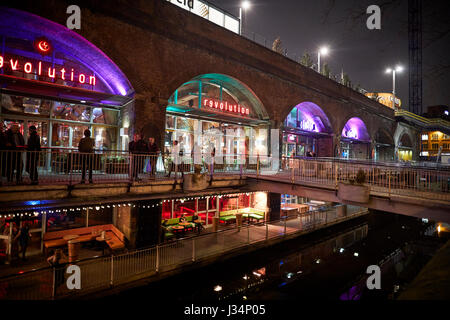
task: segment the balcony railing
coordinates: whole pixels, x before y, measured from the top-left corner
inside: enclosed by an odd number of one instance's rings
[[[365,179],[364,184],[371,187],[371,192],[378,192],[389,196],[394,194],[441,200],[450,200],[450,168],[446,166],[428,167],[421,163],[413,163],[377,162],[365,160],[349,160],[330,158],[289,158],[275,159],[268,156],[228,154],[223,155],[199,154],[182,156],[139,154],[117,151],[102,151],[88,154],[71,150],[17,151],[0,151],[1,180],[3,185],[26,184],[30,183],[75,185],[83,182],[98,183],[130,183],[134,181],[141,181],[145,182],[181,178],[183,174],[196,172],[209,175],[226,174],[253,176],[271,176],[284,183],[310,184],[314,183],[327,188],[337,188],[339,182],[353,182],[359,171],[363,172]]]

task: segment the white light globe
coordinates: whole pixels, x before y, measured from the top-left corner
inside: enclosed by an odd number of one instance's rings
[[[321,49],[320,47],[320,54],[325,55],[327,55],[329,51],[330,50],[326,47],[322,47]]]
[[[251,4],[249,1],[243,1],[241,5],[244,10],[246,10],[250,8]]]

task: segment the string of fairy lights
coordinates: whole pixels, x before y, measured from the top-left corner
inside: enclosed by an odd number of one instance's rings
[[[104,209],[129,207],[136,208],[142,208],[147,209],[156,208],[163,205],[168,202],[177,201],[183,203],[187,201],[208,199],[209,198],[213,198],[234,197],[244,195],[250,196],[249,195],[262,192],[269,192],[267,191],[260,191],[256,192],[227,193],[225,193],[197,196],[185,197],[161,200],[156,203],[150,204],[143,204],[127,202],[118,204],[100,204],[88,206],[79,206],[70,208],[54,209],[28,210],[24,209],[18,212],[6,213],[0,214],[0,218],[10,219],[19,218],[37,218],[41,214],[57,214],[64,215],[76,213],[81,213],[90,210],[89,212],[95,213],[96,211],[100,211]],[[152,201],[150,200],[138,200],[141,201]]]

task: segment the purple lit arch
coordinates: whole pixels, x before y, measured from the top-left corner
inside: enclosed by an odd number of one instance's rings
[[[305,131],[323,133],[332,133],[332,129],[331,124],[328,118],[324,112],[319,106],[314,103],[310,102],[302,102],[293,108],[286,118],[285,122],[285,126],[298,129]]]
[[[352,117],[354,118],[349,119],[345,125],[342,131],[342,137],[363,141],[370,141],[370,136],[367,129],[365,124],[364,123],[361,119],[357,117]]]
[[[62,52],[72,57],[93,71],[96,75],[106,86],[110,91],[110,93],[125,96],[133,95],[134,91],[130,83],[125,75],[110,58],[105,55],[102,51],[86,39],[75,32],[59,24],[30,13],[10,8],[0,7],[0,33],[7,36],[31,40],[44,36],[52,42],[54,49]]]

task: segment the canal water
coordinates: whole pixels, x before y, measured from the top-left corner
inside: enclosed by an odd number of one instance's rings
[[[237,301],[246,302],[266,300],[272,301],[298,299],[358,300],[363,299],[394,299],[419,272],[445,240],[434,232],[435,225],[412,217],[380,212],[371,212],[370,214],[303,236],[243,255],[193,270],[187,270],[176,275],[141,287],[127,290],[105,298],[134,299],[150,298],[156,300],[189,303],[202,302]],[[381,290],[368,290],[366,284],[368,265],[379,265],[381,270]]]

